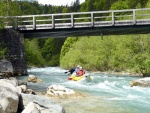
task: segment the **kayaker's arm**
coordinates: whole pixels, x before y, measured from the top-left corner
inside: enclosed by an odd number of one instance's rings
[[[64,74],[68,73],[72,74],[75,70],[76,69],[72,68],[68,71],[63,73],[66,73]]]

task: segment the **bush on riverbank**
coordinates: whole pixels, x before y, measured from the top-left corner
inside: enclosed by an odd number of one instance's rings
[[[131,72],[147,74],[150,73],[150,49],[149,42],[150,44],[150,39],[149,35],[127,35],[121,36],[113,36],[93,37],[82,37],[78,38],[78,41],[73,43],[70,47],[67,53],[61,55],[60,66],[63,68],[68,68],[76,66],[78,64],[82,65],[86,70],[111,71],[119,72],[122,71]],[[67,48],[64,46],[68,46],[67,41],[71,39],[67,39],[63,47],[63,48]]]

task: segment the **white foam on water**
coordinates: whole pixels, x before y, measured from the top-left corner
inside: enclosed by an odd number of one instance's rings
[[[133,94],[129,94],[128,93],[127,98],[133,102],[135,102],[135,103],[144,105],[145,104],[150,104],[150,101],[146,99],[148,98],[147,97],[140,95]]]
[[[145,87],[146,88],[137,86],[132,87],[123,85],[122,87],[126,90],[130,91],[131,92],[135,92],[144,94],[148,96],[149,94],[150,96],[150,89]]]
[[[100,83],[96,86],[98,86],[98,88],[108,90],[106,91],[111,91],[117,89],[117,85],[119,83],[115,81],[111,82],[110,82],[106,80],[105,81]]]
[[[62,69],[58,67],[46,67],[44,68],[34,68],[28,69],[28,72],[38,72],[51,73],[57,73],[55,72],[59,73],[63,73],[67,70]]]
[[[127,98],[132,99],[145,99],[145,98],[137,95],[129,94],[128,93]]]
[[[112,98],[103,98],[106,100],[120,100],[118,101],[125,100],[130,100],[128,98],[120,97],[114,97]]]
[[[103,81],[103,83],[99,83],[97,86],[99,87],[97,88],[106,89],[107,89],[107,90],[111,88],[108,86],[107,87],[107,83],[106,85]]]

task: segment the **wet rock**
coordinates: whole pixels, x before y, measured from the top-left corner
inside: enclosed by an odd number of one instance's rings
[[[36,95],[36,93],[31,89],[27,89],[25,93],[27,94],[31,94]]]
[[[143,87],[150,87],[150,77],[145,77],[147,78],[137,79],[139,80],[134,80],[130,82],[130,87],[136,86]]]
[[[48,87],[47,90],[47,95],[52,96],[59,96],[68,95],[75,94],[74,90],[67,88],[63,87],[65,86],[57,85],[52,85]]]
[[[25,85],[24,85],[17,86],[17,90],[18,88],[20,93],[25,93],[27,89],[27,86]]]
[[[0,72],[13,72],[13,67],[11,63],[11,62],[3,60],[1,62],[0,60],[0,65],[1,69],[0,67]]]
[[[34,75],[29,75],[28,79],[26,80],[29,82],[37,83],[41,83],[43,81]]]
[[[27,87],[27,82],[24,82],[20,80],[17,80],[18,82],[19,87],[21,85],[26,85]]]
[[[9,77],[13,76],[13,67],[11,63],[11,62],[5,60],[1,60],[0,63],[0,75],[2,78]]]

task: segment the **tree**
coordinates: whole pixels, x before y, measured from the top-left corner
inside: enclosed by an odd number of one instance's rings
[[[59,64],[60,54],[61,48],[64,43],[65,39],[64,38],[60,39],[54,38],[51,38],[47,39],[41,51],[43,57],[47,63],[47,65],[54,66],[58,66]]]
[[[3,0],[1,1],[0,2],[0,8],[1,6],[0,10],[0,14],[1,16],[5,16],[7,18],[1,18],[0,21],[0,28],[4,28],[4,26],[8,25],[6,24],[13,25],[14,25],[15,18],[9,16],[16,16],[21,15],[21,12],[19,8],[21,8],[19,6],[19,2],[15,1],[7,0],[8,1],[4,0]]]

